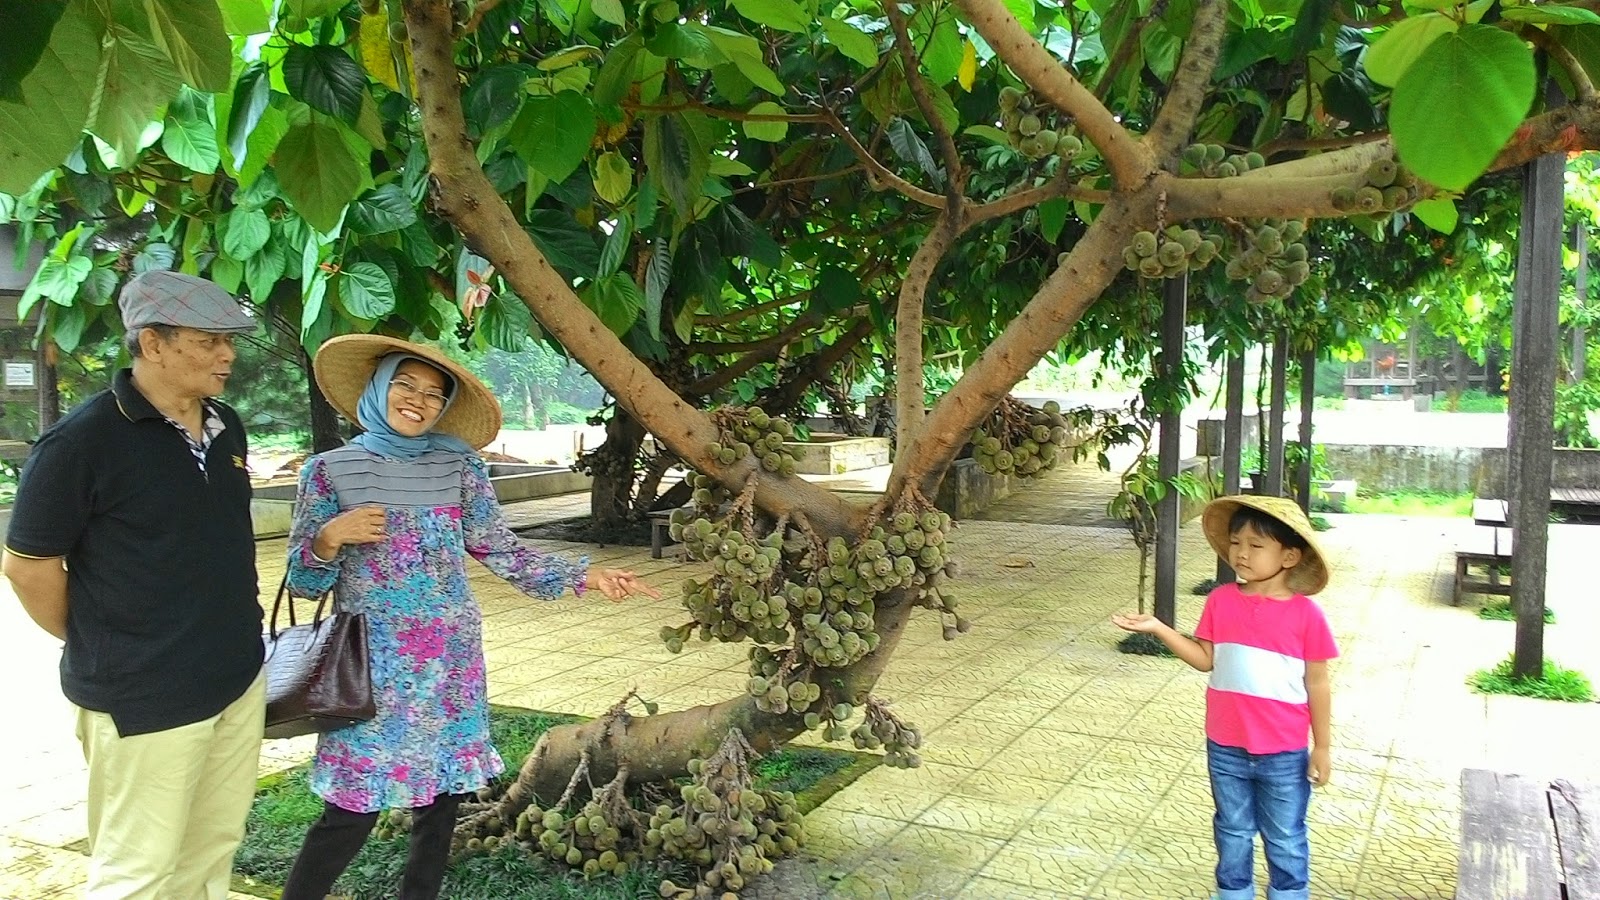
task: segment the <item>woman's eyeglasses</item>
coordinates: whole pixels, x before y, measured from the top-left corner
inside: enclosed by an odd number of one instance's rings
[[[433,409],[442,409],[445,405],[448,398],[443,394],[436,391],[422,389],[416,385],[404,379],[396,378],[389,383],[403,398],[413,400],[420,399],[424,406]]]

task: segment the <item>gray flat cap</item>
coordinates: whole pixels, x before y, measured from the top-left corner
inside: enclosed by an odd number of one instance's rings
[[[233,297],[209,280],[174,271],[152,270],[136,276],[127,282],[119,295],[119,306],[124,326],[129,330],[150,325],[180,326],[214,333],[250,333],[256,330],[257,322]]]

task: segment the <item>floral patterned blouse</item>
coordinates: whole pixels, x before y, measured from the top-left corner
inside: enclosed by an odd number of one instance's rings
[[[371,721],[320,735],[312,767],[311,788],[324,799],[353,812],[424,806],[440,794],[475,792],[505,769],[490,741],[481,612],[470,591],[465,563],[468,554],[528,595],[547,600],[585,588],[587,560],[567,561],[522,545],[506,525],[481,458],[434,450],[414,460],[390,460],[353,445],[311,457],[302,471],[289,547],[288,582],[292,596],[316,597],[332,588],[341,610],[366,614],[376,717]],[[318,559],[312,541],[323,526],[343,510],[375,504],[386,508],[386,540],[370,545],[346,545],[332,562]]]

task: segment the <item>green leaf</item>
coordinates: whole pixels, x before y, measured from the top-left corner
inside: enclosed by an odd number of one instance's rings
[[[674,258],[674,249],[671,241],[664,237],[657,237],[653,243],[650,260],[646,270],[644,300],[647,328],[653,338],[659,339],[661,314],[665,294],[670,284]]]
[[[598,158],[595,163],[593,179],[596,191],[602,199],[614,204],[620,203],[626,198],[632,187],[633,171],[631,164],[622,154],[615,151],[607,151]]]
[[[133,259],[133,273],[137,275],[148,271],[170,269],[176,257],[176,253],[171,245],[162,241],[155,241],[148,243]]]
[[[618,215],[615,226],[609,235],[603,247],[598,268],[598,277],[605,277],[618,271],[629,251],[634,233],[631,216],[625,211]]]
[[[889,124],[888,135],[891,146],[902,161],[919,168],[937,183],[942,184],[944,177],[928,148],[906,119],[897,117]]]
[[[1577,25],[1592,24],[1600,24],[1600,15],[1588,9],[1571,6],[1518,6],[1504,5],[1500,11],[1503,19],[1539,24]]]
[[[661,179],[661,184],[681,216],[687,218],[692,215],[694,205],[701,195],[704,177],[709,164],[707,150],[701,145],[699,136],[689,124],[686,114],[668,114],[646,121],[644,133],[644,155],[648,169]]]
[[[746,176],[753,175],[754,171],[746,164],[738,160],[728,158],[716,153],[709,158],[708,173],[717,176]]]
[[[620,0],[592,0],[591,6],[596,16],[602,20],[621,27],[626,25],[626,18],[624,9]]]
[[[633,280],[624,273],[617,273],[605,278],[597,280],[589,291],[584,292],[585,298],[605,326],[619,336],[624,335],[638,320],[644,305],[644,297]]]
[[[313,118],[309,121],[292,126],[278,145],[273,157],[282,192],[299,213],[320,232],[328,233],[336,226],[346,205],[357,196],[363,182],[363,163],[355,159],[336,125]]]
[[[1433,198],[1416,203],[1411,211],[1419,219],[1430,228],[1446,234],[1452,233],[1458,224],[1459,216],[1455,203],[1447,198]]]
[[[244,261],[244,279],[249,288],[251,298],[259,305],[265,303],[269,299],[273,287],[283,274],[286,261],[286,255],[283,248],[278,242],[269,240],[258,253]]]
[[[60,350],[67,353],[73,353],[78,347],[88,322],[83,306],[75,305],[56,311],[52,318],[51,335]]]
[[[923,35],[918,35],[917,45],[922,46],[922,66],[933,86],[941,88],[956,79],[962,56],[962,39],[953,18],[942,17],[924,46]]]
[[[48,44],[20,85],[21,103],[0,99],[0,192],[20,196],[27,193],[42,174],[59,165],[78,144],[91,110],[91,98],[95,92],[101,55],[99,26],[90,11],[88,0],[73,0],[49,34]],[[6,3],[7,8],[30,5]],[[0,55],[10,57],[11,50]]]
[[[975,125],[963,129],[963,133],[981,139],[994,146],[1010,147],[1010,142],[1005,132],[991,125]]]
[[[155,44],[172,62],[181,78],[192,87],[208,92],[227,91],[231,83],[232,48],[216,0],[144,0],[144,7],[149,17]]]
[[[1406,72],[1419,56],[1439,38],[1452,33],[1457,29],[1458,23],[1453,19],[1437,13],[1429,13],[1404,19],[1394,25],[1370,46],[1363,59],[1363,65],[1371,81],[1391,87],[1397,86]]]
[[[221,160],[216,140],[216,129],[211,110],[211,97],[184,86],[169,108],[161,143],[163,152],[175,162],[194,172],[203,173],[214,173]]]
[[[353,125],[361,111],[362,99],[366,92],[366,77],[358,63],[340,48],[328,45],[308,46],[292,43],[283,58],[283,75],[290,95],[315,109]]]
[[[811,308],[819,311],[824,314],[832,314],[848,308],[859,302],[862,295],[860,282],[853,272],[832,264],[827,264],[820,269],[813,288]]]
[[[261,118],[247,140],[247,155],[238,165],[238,178],[240,186],[247,188],[255,184],[289,127],[286,114],[275,107],[269,106],[263,113]]]
[[[695,22],[680,23],[672,21],[658,26],[654,36],[646,40],[646,48],[652,53],[663,58],[681,60],[696,68],[708,69],[725,60],[723,54],[718,50],[704,26]]]
[[[248,141],[268,106],[271,95],[271,84],[268,70],[263,63],[257,62],[249,65],[241,75],[235,87],[228,125],[227,143],[236,167],[242,166],[247,158],[249,150]]]
[[[842,55],[866,67],[875,66],[878,60],[878,48],[874,39],[855,27],[841,20],[825,17],[820,20],[823,32],[829,42],[835,46]]]
[[[530,312],[524,303],[512,293],[503,291],[492,296],[479,315],[477,330],[491,347],[514,353],[525,351],[528,339],[534,328],[534,321]]]
[[[364,319],[379,319],[393,312],[396,302],[394,285],[383,268],[372,262],[358,262],[342,270],[339,279],[339,295],[346,312],[355,318]]]
[[[1018,21],[1024,30],[1031,32],[1035,30],[1036,26],[1035,12],[1036,0],[1004,0],[1003,4],[1006,8]]]
[[[562,209],[536,209],[527,219],[527,230],[549,263],[570,280],[594,277],[600,262],[600,252],[589,231]]]
[[[148,41],[120,25],[112,25],[103,46],[101,82],[94,104],[96,115],[89,129],[109,145],[124,165],[130,162],[160,106],[172,99],[181,82],[163,53]]]
[[[33,69],[49,44],[51,32],[67,7],[65,0],[35,0],[35,2],[0,3],[0,34],[7,35],[8,51],[0,56],[0,101],[23,102],[20,83]]]
[[[243,278],[243,263],[224,255],[217,255],[211,262],[209,273],[209,278],[231,295],[237,295]]]
[[[506,134],[506,140],[522,160],[555,183],[565,181],[581,164],[587,155],[596,129],[596,116],[588,99],[574,92],[563,91],[555,95],[530,97],[525,100],[521,111]]]
[[[348,215],[348,223],[352,231],[361,234],[374,235],[403,230],[418,220],[415,208],[398,184],[392,182],[380,186],[369,192],[352,206]]]
[[[745,134],[753,139],[774,143],[784,140],[788,131],[788,121],[766,121],[744,120],[743,127]],[[763,101],[750,108],[748,114],[759,116],[783,116],[787,112],[779,105],[771,101]]]
[[[224,225],[221,231],[220,244],[223,253],[235,260],[242,261],[247,260],[261,251],[271,236],[270,221],[263,210],[239,208],[232,211],[223,219]]]
[[[261,0],[217,0],[226,31],[234,35],[252,35],[264,33],[271,29],[267,11],[271,3]]]
[[[284,0],[283,4],[282,17],[318,18],[332,15],[340,11],[348,4],[348,0]]]
[[[17,316],[19,320],[25,320],[39,299],[47,299],[56,305],[70,306],[80,286],[88,276],[93,266],[88,258],[81,256],[71,256],[63,260],[53,255],[46,257],[41,263],[19,301]]]
[[[760,43],[752,36],[720,28],[708,26],[706,30],[718,48],[751,83],[776,96],[783,96],[786,92],[785,86],[765,63]]]
[[[730,4],[743,17],[758,24],[779,30],[797,33],[805,33],[808,29],[811,19],[794,0],[730,0]]]
[[[524,88],[533,70],[530,66],[518,63],[494,65],[480,71],[466,91],[463,100],[469,121],[486,132],[510,120],[518,111],[526,95]]]
[[[639,56],[643,50],[643,38],[636,33],[616,44],[607,54],[596,76],[593,103],[599,107],[615,107],[627,93],[639,74]]]
[[[1045,201],[1039,204],[1038,209],[1040,224],[1040,232],[1044,240],[1052,244],[1056,242],[1063,228],[1070,210],[1070,203],[1066,198],[1056,197]]]
[[[1535,95],[1535,67],[1531,52],[1519,37],[1491,26],[1471,24],[1438,39],[1412,64],[1394,91],[1390,113],[1392,132],[1400,158],[1422,179],[1448,190],[1462,191],[1487,168],[1527,115]]]

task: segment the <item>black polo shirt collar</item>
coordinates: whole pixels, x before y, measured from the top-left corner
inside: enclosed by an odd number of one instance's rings
[[[132,369],[120,369],[113,378],[112,389],[119,410],[131,421],[139,421],[147,419],[166,420],[166,416],[153,406],[132,381]]]

